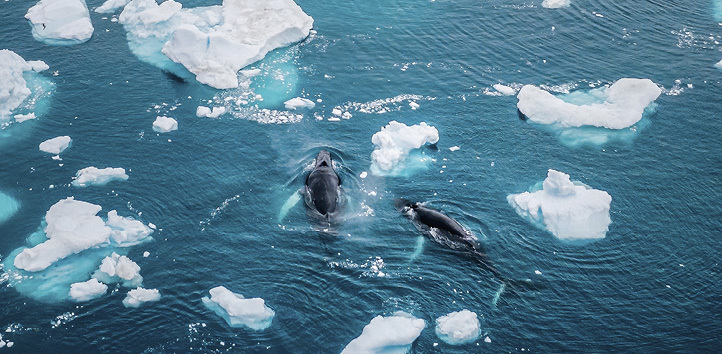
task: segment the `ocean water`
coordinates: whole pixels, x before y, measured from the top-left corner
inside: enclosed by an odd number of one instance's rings
[[[652,1],[573,0],[570,8],[544,9],[540,0],[448,1],[372,0],[360,2],[296,1],[314,20],[317,33],[302,43],[277,51],[250,67],[262,69],[262,75],[251,79],[250,88],[263,97],[260,108],[284,111],[282,101],[299,95],[323,101],[292,123],[266,124],[281,115],[244,107],[217,119],[195,117],[196,106],[243,96],[244,90],[217,91],[194,82],[179,82],[134,56],[129,48],[124,29],[108,15],[90,13],[96,31],[89,42],[73,46],[48,46],[34,40],[24,15],[32,2],[13,0],[0,3],[0,44],[29,60],[44,60],[50,67],[38,84],[52,91],[37,120],[9,126],[0,133],[0,211],[0,231],[0,258],[4,262],[37,231],[49,206],[69,196],[103,206],[102,215],[111,210],[158,226],[152,241],[130,248],[126,254],[140,265],[145,287],[160,290],[162,299],[131,310],[122,305],[125,288],[84,304],[40,298],[14,285],[8,275],[0,276],[0,335],[15,344],[7,352],[214,352],[339,353],[374,316],[405,310],[428,323],[411,350],[420,353],[513,352],[716,352],[722,345],[721,279],[722,173],[722,71],[712,66],[722,59],[719,1]],[[568,144],[555,132],[518,118],[515,97],[495,95],[491,85],[541,85],[561,94],[611,83],[623,77],[649,78],[666,89],[636,133],[617,136],[605,143]],[[523,192],[543,179],[550,167],[612,196],[610,229],[604,239],[584,244],[565,243],[521,218],[506,201],[507,194]],[[428,240],[417,250],[419,232],[392,206],[395,197],[424,201],[454,216],[476,234],[499,271],[513,279],[533,278],[539,289],[504,293],[496,305],[491,304],[500,283],[466,256]],[[310,163],[321,147],[333,152],[347,197],[343,219],[332,234],[321,232],[299,202],[278,222],[282,206],[302,185]],[[415,153],[431,160],[396,176],[357,177],[371,168],[372,135],[393,119],[410,125],[425,122],[439,129],[438,150],[423,148]],[[263,332],[231,327],[203,305],[201,298],[218,284],[249,297],[263,297],[276,314],[270,327]],[[439,341],[432,328],[436,317],[466,308],[480,315],[483,336],[474,343],[454,347]],[[77,170],[88,166],[125,168],[131,178],[104,186],[81,188],[69,186]],[[58,162],[38,150],[38,143],[59,135],[70,135],[74,142]],[[179,121],[179,131],[157,135],[150,126],[157,115],[170,115]],[[349,120],[327,121],[336,106],[354,115]],[[606,132],[579,131],[561,134],[571,139]],[[181,1],[188,6],[213,5],[221,1]],[[414,111],[407,105],[412,99],[421,106]],[[103,1],[88,0],[91,10]]]

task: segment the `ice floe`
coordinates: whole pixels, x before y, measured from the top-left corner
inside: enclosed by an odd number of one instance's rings
[[[542,5],[545,8],[556,8],[569,7],[571,3],[571,0],[543,0]]]
[[[58,155],[70,146],[73,140],[68,136],[60,136],[55,138],[49,139],[39,144],[39,150],[48,153],[55,155]]]
[[[378,316],[372,319],[369,324],[365,326],[360,336],[354,339],[343,349],[342,354],[370,354],[374,353],[401,354],[406,353],[425,327],[425,320],[416,318],[409,314],[404,312],[398,312],[391,316]]]
[[[160,300],[161,296],[159,291],[156,289],[146,289],[139,287],[129,291],[126,297],[122,302],[125,307],[136,308],[146,302],[154,302]]]
[[[123,181],[129,178],[124,169],[122,168],[108,168],[98,169],[97,167],[89,166],[91,167],[84,168],[78,171],[75,178],[72,183],[73,186],[81,187],[92,186],[101,186],[113,181]]]
[[[284,102],[284,104],[285,108],[290,110],[303,109],[312,109],[315,107],[315,103],[309,99],[298,97],[295,98],[291,99]]]
[[[174,119],[170,117],[162,116],[158,116],[153,123],[152,129],[157,132],[161,133],[165,133],[177,130],[178,128],[178,122]]]
[[[180,64],[200,82],[219,89],[235,88],[239,85],[237,74],[239,70],[263,58],[272,50],[298,42],[307,37],[314,22],[293,0],[225,0],[222,5],[184,9],[180,3],[169,0],[158,5],[154,0],[132,0],[124,9],[119,18],[127,31],[131,49],[143,60],[167,70],[178,71],[172,62]]]
[[[132,0],[107,0],[100,6],[95,9],[95,12],[100,13],[112,13],[117,11],[127,5]]]
[[[578,182],[572,182],[569,175],[550,169],[540,189],[536,187],[530,192],[509,195],[507,199],[520,215],[529,220],[536,225],[547,230],[559,239],[571,241],[578,240],[590,240],[604,238],[611,222],[609,211],[612,198],[607,192],[591,188]]]
[[[517,95],[519,100],[517,105],[520,111],[531,121],[542,124],[558,124],[564,127],[571,127],[592,126],[613,129],[622,129],[632,126],[640,120],[645,109],[659,97],[662,91],[655,83],[648,79],[640,79],[622,78],[609,87],[597,88],[585,93],[575,95],[571,94],[562,98],[556,97],[550,93],[535,86],[529,85],[524,86]]]
[[[372,136],[372,142],[375,146],[375,150],[371,153],[372,161],[371,171],[375,174],[380,175],[394,175],[404,168],[405,162],[411,151],[419,148],[427,144],[434,144],[438,142],[439,138],[438,130],[434,127],[429,125],[424,122],[410,126],[396,121],[392,121]]]
[[[261,330],[269,327],[275,314],[271,308],[265,305],[265,300],[258,298],[245,298],[243,295],[232,292],[223,286],[219,286],[212,288],[209,292],[211,297],[203,297],[202,300],[205,306],[212,310],[221,317],[232,327],[246,327],[256,330]]]
[[[106,284],[120,283],[126,287],[138,287],[142,285],[143,278],[140,274],[140,266],[126,256],[121,256],[114,252],[109,256],[105,257],[102,261],[99,269],[94,272],[92,277]]]
[[[25,73],[40,72],[49,68],[43,61],[26,61],[14,52],[9,50],[0,50],[0,126],[4,121],[8,121],[14,118],[18,122],[35,118],[34,112],[29,112],[25,114],[17,114],[13,116],[14,111],[27,99],[31,96],[32,92],[24,75]]]
[[[493,87],[494,89],[503,95],[507,96],[511,96],[516,94],[516,90],[514,88],[501,84],[494,84]]]
[[[19,208],[19,204],[15,199],[8,195],[4,193],[0,192],[0,225],[3,223],[15,214]]]
[[[217,118],[221,115],[226,113],[226,108],[224,107],[213,107],[212,109],[208,107],[204,106],[198,106],[196,112],[196,116],[199,117]]]
[[[91,279],[85,282],[80,282],[71,284],[69,294],[70,298],[75,301],[80,302],[84,302],[99,297],[103,295],[107,292],[108,286],[100,282],[96,279]]]
[[[28,11],[24,17],[31,22],[33,36],[39,41],[47,44],[56,45],[66,45],[82,43],[90,39],[92,36],[94,29],[91,22],[87,6],[84,0],[40,0],[33,6]]]
[[[472,342],[479,338],[481,334],[480,323],[477,314],[466,309],[450,313],[437,319],[436,322],[436,334],[441,340],[449,344],[456,345]]]

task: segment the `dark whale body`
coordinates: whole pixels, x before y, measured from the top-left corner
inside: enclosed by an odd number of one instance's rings
[[[321,150],[316,157],[313,169],[306,179],[306,203],[309,208],[316,211],[327,220],[330,220],[331,216],[336,213],[339,205],[340,191],[341,180],[333,167],[333,163],[330,153],[325,150]]]

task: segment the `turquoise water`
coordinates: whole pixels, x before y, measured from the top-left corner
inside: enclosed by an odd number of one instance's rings
[[[159,289],[163,298],[135,309],[124,308],[125,288],[83,304],[42,298],[0,277],[0,331],[16,352],[97,351],[167,352],[210,351],[301,353],[340,352],[374,316],[404,310],[428,322],[412,350],[416,352],[609,352],[713,352],[722,345],[720,303],[721,155],[722,71],[713,67],[722,57],[715,1],[651,1],[573,0],[570,9],[542,9],[541,0],[445,1],[368,1],[353,3],[298,0],[298,4],[315,19],[316,35],[298,45],[276,51],[252,67],[263,70],[249,85],[264,97],[260,108],[283,110],[282,101],[299,95],[323,101],[294,124],[262,124],[258,110],[242,109],[216,119],[195,117],[195,108],[206,101],[241,97],[241,90],[217,91],[194,82],[180,83],[133,55],[121,25],[91,11],[95,32],[91,41],[75,46],[48,46],[34,40],[24,15],[30,3],[13,0],[0,3],[0,44],[29,60],[44,60],[51,68],[40,75],[54,83],[46,112],[36,120],[10,126],[0,134],[0,191],[15,199],[20,208],[0,226],[0,257],[4,262],[37,231],[49,206],[69,196],[103,206],[102,217],[110,209],[158,226],[151,242],[129,248],[127,255],[140,265],[145,287]],[[666,89],[637,132],[600,144],[565,144],[559,133],[519,119],[515,97],[489,95],[493,83],[543,85],[561,93],[611,83],[622,77],[649,78]],[[522,192],[543,179],[550,167],[612,195],[610,231],[603,240],[581,245],[564,243],[521,218],[506,201],[507,194]],[[504,293],[495,307],[491,303],[500,283],[467,257],[427,240],[419,251],[417,229],[394,209],[393,200],[400,197],[425,201],[457,218],[477,235],[496,267],[511,279],[533,278],[539,290]],[[278,222],[283,204],[301,187],[310,162],[321,147],[334,153],[348,198],[347,210],[334,235],[320,233],[299,202]],[[370,169],[371,136],[393,119],[411,125],[425,121],[439,130],[438,150],[424,148],[416,152],[434,160],[397,176],[357,177]],[[232,327],[202,304],[201,298],[218,284],[247,297],[263,297],[276,314],[270,327],[262,332]],[[437,339],[432,326],[437,317],[466,308],[481,315],[483,337],[473,343],[453,348]],[[125,168],[131,178],[99,187],[77,188],[69,185],[77,170],[88,166]],[[38,150],[38,143],[59,135],[70,135],[74,142],[58,162]],[[158,114],[177,118],[180,130],[158,136],[150,127]],[[325,120],[338,105],[354,116],[336,123]],[[183,2],[191,6],[219,4],[215,1]],[[409,97],[421,106],[412,111]]]

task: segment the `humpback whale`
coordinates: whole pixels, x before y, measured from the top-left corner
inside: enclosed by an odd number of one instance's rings
[[[330,153],[325,150],[320,150],[316,158],[313,169],[306,179],[305,186],[305,201],[309,209],[314,210],[329,222],[332,215],[336,213],[340,203],[340,189],[341,181],[333,166],[333,162]]]

